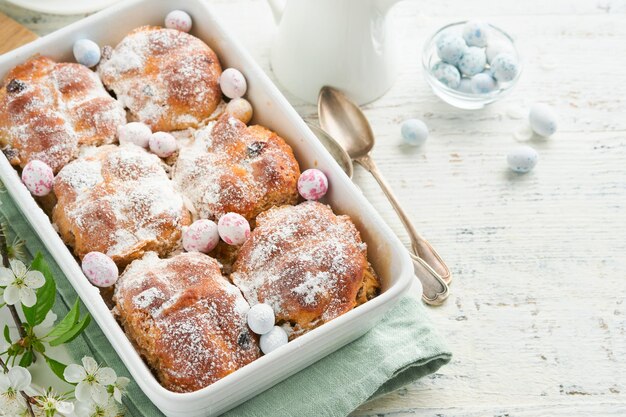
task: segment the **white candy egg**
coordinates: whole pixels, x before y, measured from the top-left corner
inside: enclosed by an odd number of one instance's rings
[[[489,32],[489,25],[484,22],[476,20],[472,20],[465,23],[463,27],[463,37],[468,46],[484,47],[488,44]]]
[[[486,48],[486,54],[487,62],[491,64],[497,55],[501,53],[508,53],[514,55],[515,51],[513,46],[511,42],[500,39],[496,40],[490,41]]]
[[[410,145],[415,146],[419,146],[423,144],[426,140],[428,138],[429,132],[427,125],[421,120],[417,119],[408,119],[402,123],[401,128],[401,132],[404,142]]]
[[[518,173],[526,173],[532,170],[536,164],[538,160],[538,155],[537,151],[529,146],[519,146],[511,151],[507,156],[507,162],[511,170]]]
[[[460,36],[449,34],[442,34],[437,40],[436,45],[438,57],[446,63],[453,65],[457,65],[462,56],[464,55],[468,48],[464,40]]]
[[[232,99],[239,98],[244,96],[247,90],[247,83],[245,78],[242,73],[238,70],[234,68],[228,68],[221,73],[220,80],[220,86],[223,94],[227,97]]]
[[[471,89],[473,93],[478,94],[486,94],[495,90],[496,88],[496,81],[487,73],[483,72],[473,76],[470,81],[471,85]]]
[[[118,139],[121,144],[128,143],[132,143],[138,146],[145,148],[149,147],[149,142],[152,136],[152,132],[149,126],[140,122],[132,122],[125,125],[120,125],[118,128]]]
[[[323,197],[328,192],[328,180],[325,174],[321,171],[317,169],[309,169],[302,172],[298,180],[297,187],[300,194],[305,200],[317,200]]]
[[[513,54],[509,53],[499,53],[493,60],[491,64],[491,71],[495,79],[499,82],[508,82],[513,80],[516,76],[519,70],[518,63],[516,58]]]
[[[162,158],[166,158],[172,155],[178,149],[178,145],[176,140],[174,136],[169,133],[165,132],[156,132],[151,135],[149,142],[149,148],[153,153]]]
[[[182,243],[184,249],[188,252],[195,252],[209,253],[216,247],[219,242],[220,236],[219,238],[218,225],[214,222],[207,219],[201,219],[194,222],[189,226],[183,229]]]
[[[237,98],[232,100],[227,104],[226,108],[226,112],[237,119],[246,124],[251,120],[253,114],[253,110],[252,106],[246,99],[242,98]]]
[[[271,352],[288,343],[288,336],[284,330],[281,327],[275,326],[267,333],[260,336],[260,348],[264,354],[268,354]]]
[[[218,231],[221,238],[229,245],[241,245],[250,237],[250,226],[247,220],[242,216],[234,212],[230,212],[221,217],[218,222]]]
[[[92,41],[88,39],[80,39],[74,43],[73,48],[73,53],[75,58],[77,62],[83,65],[88,67],[92,67],[96,66],[99,62],[101,57],[101,51],[99,45]]]
[[[550,106],[544,104],[538,103],[531,106],[529,114],[529,122],[531,127],[534,132],[541,136],[547,137],[552,135],[556,132],[558,123],[556,114]]]
[[[22,181],[30,192],[35,196],[41,197],[50,193],[53,187],[54,179],[54,174],[52,168],[44,162],[37,160],[33,160],[28,162],[22,171],[21,177]]]
[[[176,10],[169,12],[165,19],[165,27],[171,29],[175,29],[184,32],[190,32],[192,25],[192,20],[191,16],[187,13],[181,10]]]
[[[458,63],[459,70],[464,74],[468,76],[472,76],[477,74],[481,72],[485,69],[486,62],[486,58],[484,49],[477,47],[469,47],[468,49],[461,58]]]
[[[443,84],[451,88],[457,88],[461,80],[461,76],[458,70],[455,66],[440,61],[433,65],[431,69],[432,75],[439,81]]]
[[[260,335],[268,333],[274,328],[275,320],[275,315],[271,306],[262,303],[252,306],[248,312],[247,319],[248,325],[253,332]]]
[[[81,266],[84,274],[93,285],[100,287],[109,287],[113,285],[117,282],[119,271],[117,266],[112,259],[103,253],[99,252],[90,252],[83,257]]]

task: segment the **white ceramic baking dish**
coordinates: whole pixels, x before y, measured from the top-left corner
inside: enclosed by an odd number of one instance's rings
[[[208,43],[218,55],[224,68],[233,67],[240,69],[247,78],[249,87],[247,97],[254,106],[254,121],[277,131],[291,145],[302,168],[317,167],[327,173],[331,187],[326,199],[336,212],[350,215],[368,245],[368,256],[382,280],[384,290],[380,296],[276,350],[204,389],[191,393],[174,393],[162,387],[145,364],[109,311],[96,288],[90,285],[82,273],[79,264],[54,230],[48,218],[36,203],[4,156],[0,157],[0,177],[20,208],[50,251],[137,383],[154,404],[168,416],[187,417],[218,415],[256,395],[365,333],[392,307],[413,280],[412,267],[405,248],[319,142],[300,117],[242,46],[232,38],[212,14],[208,3],[198,0],[135,0],[125,1],[0,57],[0,77],[4,77],[8,70],[35,54],[42,54],[60,61],[72,61],[71,51],[74,41],[81,38],[90,38],[102,45],[115,45],[133,28],[148,24],[160,25],[168,12],[174,9],[184,9],[195,19],[192,34]]]

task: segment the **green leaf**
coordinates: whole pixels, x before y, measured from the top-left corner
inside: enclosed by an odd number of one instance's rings
[[[66,365],[51,358],[45,355],[44,356],[46,362],[55,375],[60,379],[64,381],[65,381],[65,379],[63,375],[64,371],[67,366],[68,365]]]
[[[10,336],[10,330],[8,326],[9,325],[5,325],[4,330],[4,339],[5,339],[7,343],[12,344],[12,342]]]
[[[77,299],[71,310],[67,314],[50,332],[46,337],[47,338],[55,339],[69,331],[78,322],[79,318],[79,303],[78,299]]]
[[[37,339],[32,342],[33,349],[35,350],[35,351],[43,354],[45,351],[45,347],[41,341]]]
[[[42,254],[39,251],[31,264],[31,270],[36,270],[40,272],[44,275],[45,281],[44,285],[36,291],[37,301],[35,305],[31,307],[22,306],[23,311],[27,322],[32,326],[38,325],[44,321],[47,314],[51,309],[55,302],[56,290],[56,285],[51,271]]]
[[[75,339],[90,323],[92,317],[88,314],[86,314],[81,321],[75,324],[69,331],[55,339],[49,342],[51,346],[56,346],[61,344],[68,343]]]
[[[27,350],[22,357],[19,363],[19,366],[26,367],[30,366],[32,364],[33,360],[33,354],[32,350]]]

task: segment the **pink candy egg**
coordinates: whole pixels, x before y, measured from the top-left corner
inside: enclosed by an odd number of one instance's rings
[[[242,73],[238,70],[234,68],[228,68],[222,72],[222,74],[220,77],[220,86],[222,91],[225,96],[232,99],[243,97],[245,95],[247,88],[247,83],[245,78]]]
[[[174,136],[166,132],[156,132],[152,134],[149,140],[149,149],[155,154],[160,157],[165,158],[171,156],[178,148],[177,142]]]
[[[109,287],[115,284],[117,281],[119,273],[118,268],[112,259],[103,253],[99,252],[90,252],[84,256],[82,262],[82,270],[85,275],[92,284],[99,287]]]
[[[37,160],[31,160],[24,168],[21,175],[21,179],[31,193],[36,196],[44,196],[50,193],[53,187],[54,175],[52,168],[44,162]]]
[[[183,229],[183,234],[182,241],[184,249],[189,252],[198,251],[196,252],[208,253],[216,247],[219,242],[218,224],[208,219],[201,219],[192,223],[190,226]]]
[[[152,136],[152,132],[149,126],[143,123],[139,122],[132,122],[125,125],[118,126],[118,137],[120,144],[128,143],[132,143],[143,148],[148,148],[150,139]]]
[[[247,220],[242,216],[236,213],[230,212],[221,217],[218,222],[218,231],[221,238],[229,245],[241,245],[250,237],[250,226]]]
[[[326,175],[321,171],[317,169],[309,169],[301,173],[297,185],[300,195],[307,200],[317,200],[324,196],[328,190],[328,181]]]
[[[165,27],[171,29],[175,29],[184,32],[190,32],[192,25],[192,20],[189,14],[181,10],[175,10],[167,14],[165,21]]]

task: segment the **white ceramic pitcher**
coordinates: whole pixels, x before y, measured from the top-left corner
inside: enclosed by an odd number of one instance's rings
[[[360,105],[382,96],[391,86],[396,77],[398,50],[387,16],[388,11],[400,0],[268,0],[278,26],[271,53],[272,68],[281,85],[298,97],[315,104],[320,88],[327,85],[340,89]]]

